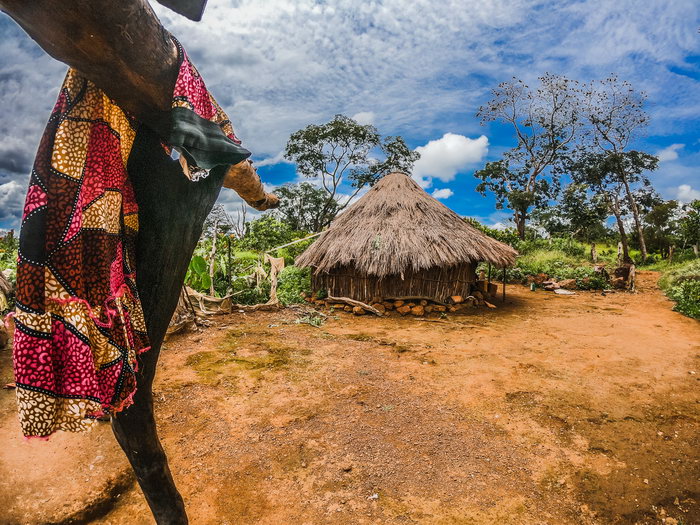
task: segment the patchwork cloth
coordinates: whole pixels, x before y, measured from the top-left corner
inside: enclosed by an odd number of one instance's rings
[[[118,106],[104,92],[73,69],[69,69],[39,146],[30,179],[21,227],[17,277],[14,350],[13,355],[19,418],[24,435],[45,438],[57,430],[82,431],[89,429],[103,412],[117,412],[130,405],[136,389],[136,355],[149,349],[148,334],[135,280],[135,243],[138,230],[138,208],[128,171],[128,159],[141,124]],[[236,137],[228,118],[207,90],[202,79],[179,45],[180,67],[173,95],[172,110],[162,131],[164,146],[178,149],[185,174],[196,180],[215,166],[239,163],[250,155]]]

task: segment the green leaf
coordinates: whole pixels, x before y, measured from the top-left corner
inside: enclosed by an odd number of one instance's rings
[[[193,269],[194,269],[196,273],[201,274],[206,273],[207,269],[207,265],[204,258],[200,256],[194,256],[191,261],[191,265]]]

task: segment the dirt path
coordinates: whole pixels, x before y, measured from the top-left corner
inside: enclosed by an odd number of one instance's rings
[[[579,293],[569,297],[513,286],[507,305],[445,320],[355,317],[344,314],[318,328],[296,323],[292,312],[240,314],[217,318],[213,329],[172,339],[164,351],[156,387],[157,408],[163,441],[193,524],[517,524],[700,523],[699,431],[700,323],[676,314],[655,286],[656,274],[640,271],[638,294]],[[114,510],[95,524],[153,524],[139,490],[135,486],[120,497]],[[47,463],[35,462],[30,467],[46,473]],[[0,446],[7,440],[3,429]]]

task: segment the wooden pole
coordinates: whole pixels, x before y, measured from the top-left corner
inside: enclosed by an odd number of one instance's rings
[[[491,281],[492,267],[491,263],[488,263],[488,282],[490,285]]]
[[[232,273],[231,250],[231,236],[227,234],[227,271],[228,283],[230,287],[232,283]]]
[[[506,268],[504,265],[503,272],[503,284],[502,297],[502,301],[505,302],[506,298]]]

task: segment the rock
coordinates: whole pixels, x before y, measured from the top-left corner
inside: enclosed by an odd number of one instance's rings
[[[447,309],[448,312],[452,313],[456,311],[456,310],[455,306],[448,306]]]
[[[536,284],[541,285],[545,281],[549,279],[549,275],[542,273],[540,273],[533,276],[533,280]]]
[[[422,305],[418,305],[411,308],[410,313],[415,316],[423,316],[425,313],[425,309]]]
[[[396,308],[396,310],[400,315],[404,316],[410,312],[412,308],[406,305],[403,305]]]
[[[455,312],[458,312],[466,310],[468,307],[469,309],[469,305],[465,303],[460,303],[462,304],[457,304],[453,306]]]
[[[321,306],[326,305],[326,301],[321,299],[316,299],[314,302],[314,304]]]
[[[395,300],[393,304],[395,308],[397,308],[401,307],[406,303],[402,300]]]
[[[424,306],[424,307],[426,315],[427,313],[431,313],[434,309],[434,306],[432,305],[428,305]]]
[[[426,300],[420,300],[420,306],[424,306],[428,305],[428,301]]]
[[[408,302],[410,303],[405,304],[411,308],[412,308],[417,305],[415,304],[417,303],[412,302]]]
[[[622,277],[616,277],[612,279],[611,283],[614,289],[625,289],[626,287],[626,280]]]
[[[559,287],[565,289],[574,289],[577,287],[575,279],[565,279],[558,282],[559,286]]]
[[[371,298],[370,303],[371,304],[376,303],[380,303],[382,302],[382,298],[379,296],[375,296]]]
[[[542,283],[544,290],[551,291],[555,290],[560,288],[560,287],[559,283],[554,280],[547,280]]]
[[[356,306],[352,308],[352,310],[353,314],[358,315],[363,315],[366,313],[364,309],[363,308],[359,306]]]
[[[386,310],[386,309],[382,303],[380,302],[375,303],[371,304],[371,306],[381,313],[384,314]]]
[[[389,301],[386,301],[381,304],[385,307],[386,310],[393,310],[394,308],[394,303]]]
[[[433,307],[433,311],[436,312],[441,313],[446,311],[447,309],[447,307],[443,305],[436,305],[434,306]]]
[[[463,296],[457,295],[453,296],[452,296],[449,298],[451,303],[456,304],[462,303],[464,300]]]
[[[353,311],[353,307],[349,305],[345,305],[343,308],[343,310],[347,312],[351,312]]]
[[[478,302],[484,299],[484,295],[481,291],[477,290],[475,291],[474,291],[472,296],[478,301],[476,302]]]

